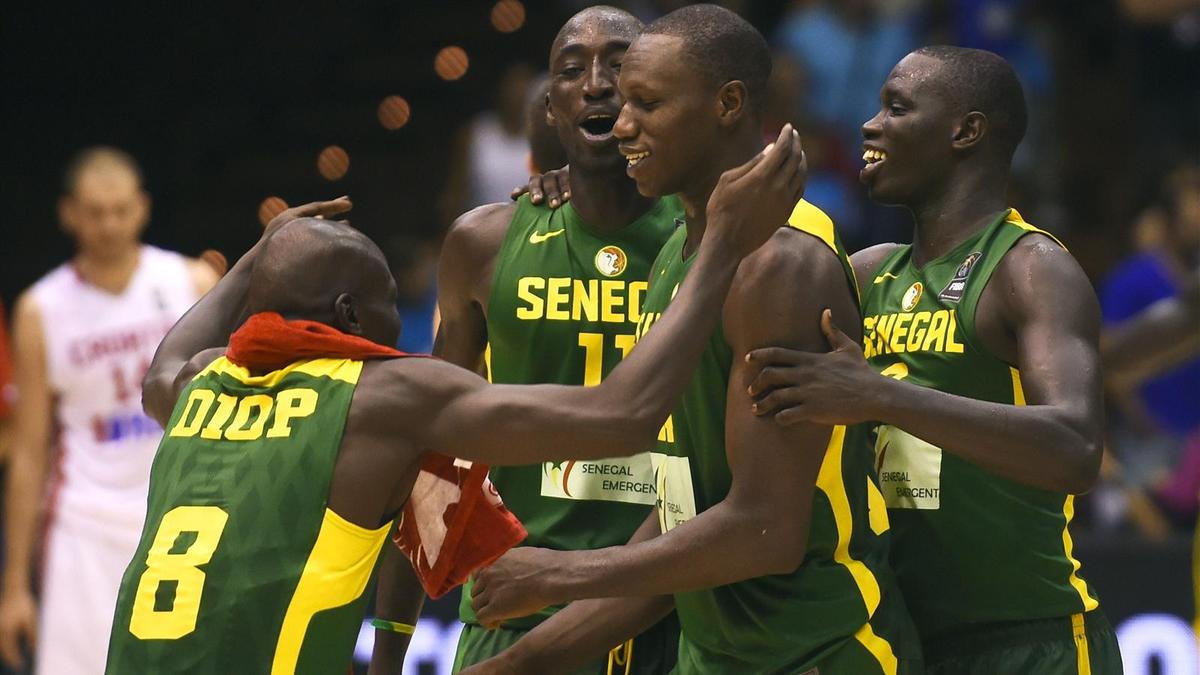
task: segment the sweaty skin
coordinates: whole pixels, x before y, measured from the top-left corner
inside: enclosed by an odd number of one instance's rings
[[[1098,474],[1102,445],[1103,413],[1101,375],[1097,348],[1100,319],[1098,304],[1088,279],[1070,254],[1050,238],[1034,232],[1022,238],[1003,258],[977,304],[976,330],[985,349],[1020,370],[1027,405],[1018,407],[966,398],[882,376],[869,367],[860,348],[828,322],[824,330],[834,350],[824,355],[765,349],[750,353],[749,362],[759,373],[749,389],[757,415],[773,415],[782,426],[812,422],[853,423],[869,420],[886,422],[1002,476],[1036,487],[1075,494],[1090,490]],[[866,147],[887,152],[887,159],[864,169],[863,178],[876,202],[907,206],[915,218],[914,264],[936,259],[986,226],[1005,210],[1008,157],[996,157],[985,116],[977,112],[957,116],[938,95],[938,60],[915,52],[898,63],[883,87],[881,111],[862,127]],[[864,294],[880,264],[899,244],[880,244],[851,257]],[[833,310],[833,322],[846,328],[858,320]],[[929,139],[951,137],[953,142],[940,145]]]
[[[360,527],[375,528],[393,518],[407,498],[424,452],[433,451],[491,464],[526,464],[556,457],[568,446],[579,459],[638,453],[649,447],[697,361],[740,260],[768,239],[789,211],[797,196],[791,179],[800,171],[803,155],[793,143],[783,142],[794,133],[786,126],[774,147],[722,176],[712,204],[712,230],[696,264],[702,270],[681,286],[675,309],[668,311],[638,349],[596,387],[490,385],[478,375],[439,360],[414,358],[366,362],[353,398],[330,489],[329,508]],[[395,287],[381,253],[370,241],[347,226],[309,217],[347,211],[348,199],[290,209],[270,224],[262,238],[213,289],[177,323],[161,344],[144,383],[145,412],[165,424],[186,382],[217,356],[246,309],[252,311],[283,310],[285,318],[316,320],[381,344],[393,344],[400,326],[394,305]],[[252,285],[258,264],[274,268],[275,283],[267,288]],[[330,245],[349,238],[356,246]],[[326,247],[339,255],[322,255]]]

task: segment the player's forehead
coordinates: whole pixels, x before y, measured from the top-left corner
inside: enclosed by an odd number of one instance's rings
[[[84,170],[75,179],[73,194],[77,197],[96,197],[118,195],[131,195],[136,193],[140,187],[139,180],[133,172],[119,165],[114,164],[93,167]]]
[[[637,36],[641,29],[641,23],[634,17],[615,11],[593,11],[582,13],[574,17],[561,29],[552,46],[550,55],[551,63],[566,57],[603,52],[609,53],[626,49]]]
[[[880,92],[883,97],[896,96],[911,98],[923,95],[940,85],[943,74],[943,64],[939,59],[917,52],[913,52],[904,57],[891,71]]]
[[[682,39],[675,36],[659,34],[645,34],[638,37],[631,45],[626,54],[623,62],[620,83],[622,90],[626,87],[652,86],[657,87],[672,83],[690,82],[697,77],[696,68],[691,59],[684,54],[684,43]]]

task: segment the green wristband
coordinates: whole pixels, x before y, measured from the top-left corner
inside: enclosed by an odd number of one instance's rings
[[[375,628],[403,634],[412,635],[415,630],[415,625],[385,620],[385,619],[376,618],[371,620],[371,625]]]

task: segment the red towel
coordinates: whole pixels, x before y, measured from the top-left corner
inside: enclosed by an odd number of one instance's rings
[[[527,533],[519,521],[504,505],[487,477],[487,465],[430,453],[426,457],[392,539],[408,557],[427,594],[435,599],[464,582],[472,572],[492,562],[523,539]],[[276,370],[299,360],[318,358],[344,358],[363,359],[415,356],[342,332],[322,323],[301,320],[287,321],[277,313],[267,312],[253,315],[231,337],[225,356],[239,365],[258,371]]]

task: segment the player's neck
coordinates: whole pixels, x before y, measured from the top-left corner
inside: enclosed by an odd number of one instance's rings
[[[76,272],[86,282],[109,293],[120,294],[126,289],[138,267],[141,246],[137,244],[117,252],[102,254],[84,251],[78,252],[73,261]]]
[[[983,174],[975,174],[964,178],[950,181],[946,189],[938,191],[929,199],[909,207],[916,222],[913,237],[913,261],[917,266],[921,266],[944,255],[982,229],[1007,207],[1006,182],[1003,177]]]
[[[699,248],[707,225],[706,212],[709,200],[721,176],[725,171],[742,165],[762,150],[761,141],[756,137],[747,136],[739,141],[730,143],[720,156],[710,163],[704,172],[678,195],[684,207],[688,234],[683,253],[685,259]]]
[[[656,198],[641,196],[634,182],[625,175],[622,165],[619,174],[607,171],[587,171],[580,169],[573,170],[571,177],[571,201],[575,210],[590,230],[603,234],[615,233],[643,216],[656,202]]]

